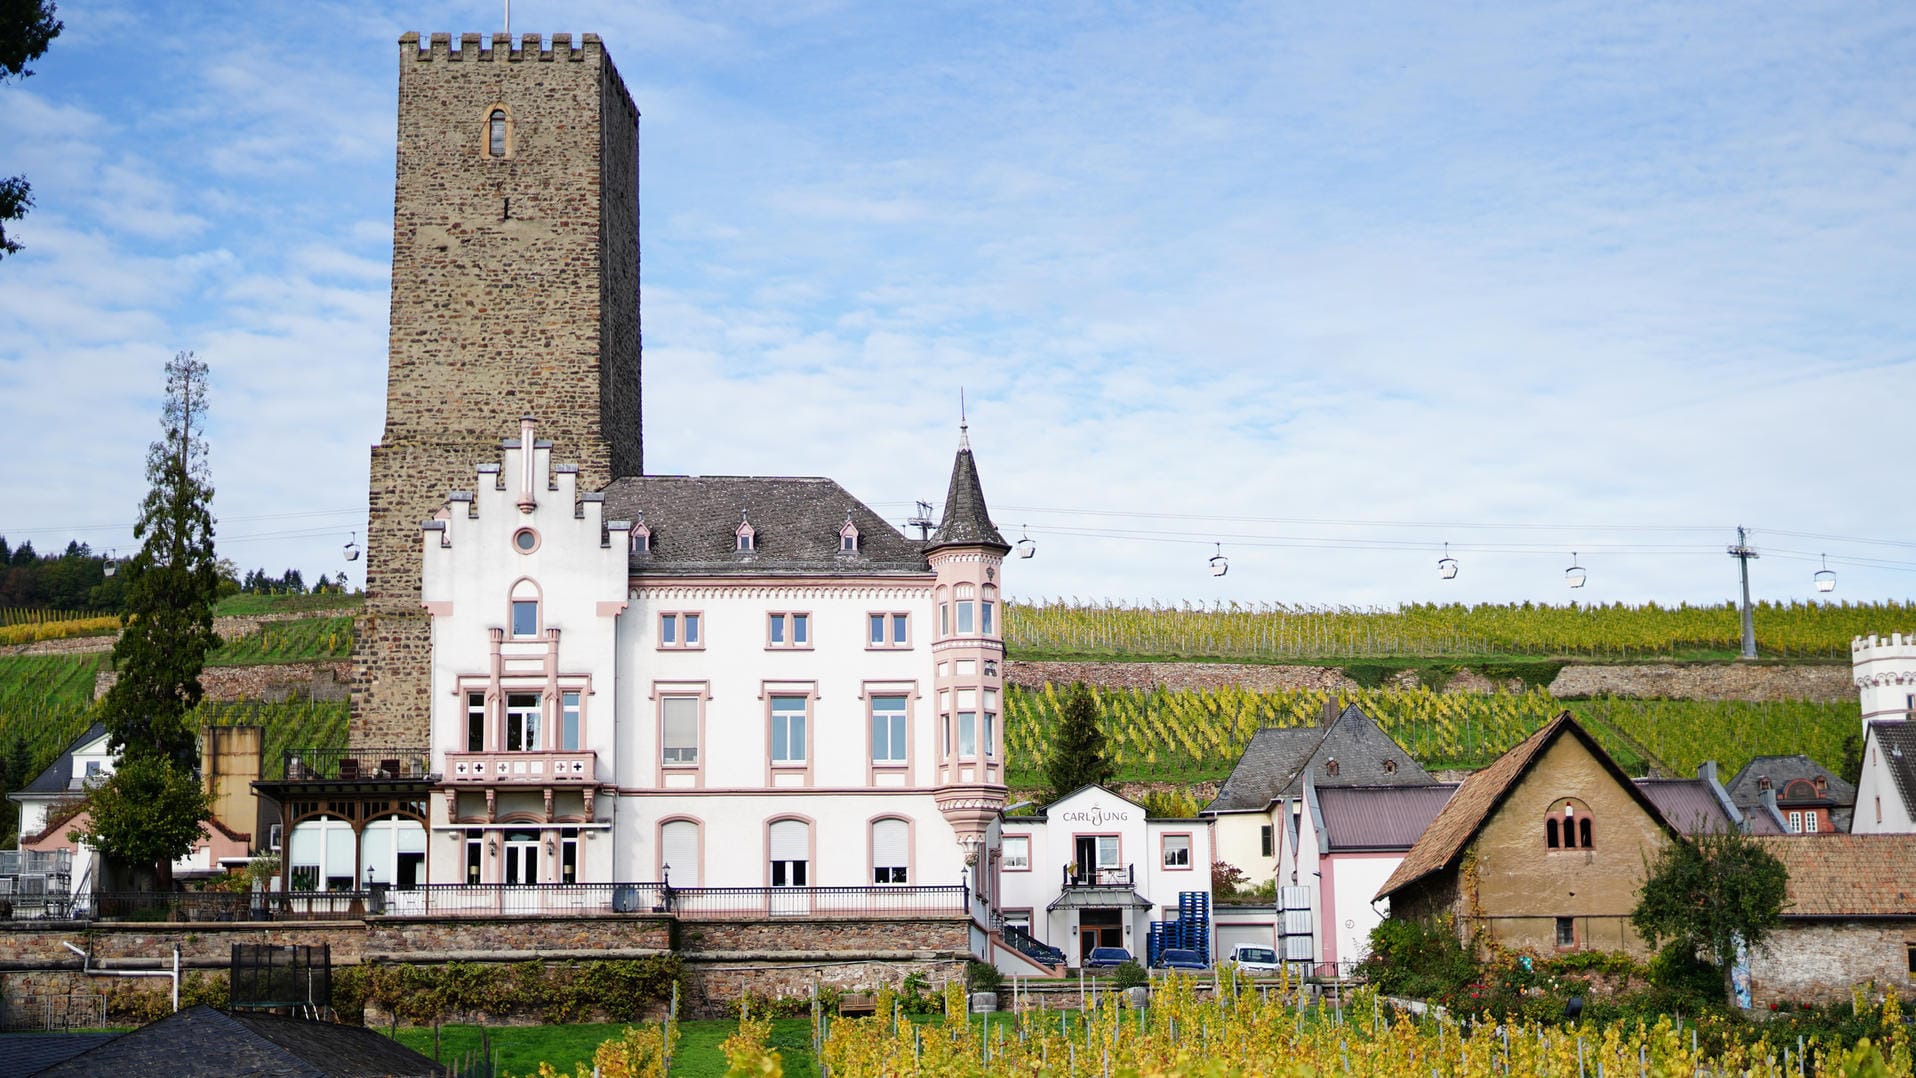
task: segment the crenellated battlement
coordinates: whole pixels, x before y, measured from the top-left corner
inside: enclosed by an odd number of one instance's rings
[[[1886,637],[1875,635],[1853,638],[1852,645],[1852,664],[1859,665],[1870,662],[1899,659],[1904,660],[1916,660],[1916,634],[1893,633]]]
[[[510,34],[496,33],[489,36],[476,33],[459,34],[456,43],[452,34],[443,32],[430,34],[423,48],[419,32],[406,32],[399,39],[403,55],[420,62],[441,61],[493,61],[522,62],[528,60],[547,62],[561,60],[577,62],[602,55],[602,43],[598,34],[584,33],[575,41],[571,33],[553,33],[548,42],[543,35],[535,33],[521,34],[516,40]]]

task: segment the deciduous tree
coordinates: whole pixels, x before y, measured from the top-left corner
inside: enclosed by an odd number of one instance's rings
[[[55,16],[56,5],[46,0],[0,0],[0,83],[10,79],[24,79],[34,73],[25,65],[44,54],[53,38],[59,34],[64,25]],[[23,217],[32,204],[31,187],[24,176],[0,177],[0,257],[17,252],[22,246],[5,234],[6,223]]]
[[[1719,966],[1727,1002],[1735,1006],[1732,972],[1740,947],[1761,948],[1779,924],[1788,878],[1787,868],[1754,839],[1739,832],[1701,834],[1671,841],[1651,864],[1630,922],[1653,946],[1668,938]]]
[[[170,863],[187,853],[205,834],[203,822],[212,815],[212,799],[192,770],[161,756],[124,756],[109,777],[87,788],[85,825],[69,833],[71,840],[88,842],[109,860],[140,869],[151,868],[161,889],[170,889]]]

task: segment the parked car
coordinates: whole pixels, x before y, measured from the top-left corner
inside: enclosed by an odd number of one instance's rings
[[[1188,949],[1168,948],[1161,952],[1153,968],[1160,970],[1206,971],[1209,967],[1196,950]]]
[[[1278,972],[1279,964],[1274,950],[1269,947],[1240,944],[1234,948],[1230,957],[1240,972],[1249,975],[1274,975]]]
[[[1113,968],[1123,963],[1133,961],[1133,957],[1127,949],[1120,947],[1094,947],[1084,961],[1083,966],[1087,969],[1104,969]]]

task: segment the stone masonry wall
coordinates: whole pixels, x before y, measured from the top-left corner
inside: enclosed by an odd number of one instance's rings
[[[432,35],[426,50],[412,33],[401,38],[387,422],[372,456],[367,554],[367,603],[356,638],[353,743],[421,746],[427,742],[428,621],[419,608],[420,522],[433,515],[450,491],[471,488],[476,464],[496,459],[500,440],[515,435],[520,416],[533,414],[563,460],[579,464],[581,490],[600,489],[616,474],[637,474],[642,466],[639,397],[637,114],[595,34],[577,43],[560,33],[542,50],[539,35],[523,35],[517,49],[508,38]],[[509,114],[508,154],[496,159],[487,152],[487,118],[496,106]]]
[[[1912,992],[1908,968],[1908,948],[1916,943],[1916,923],[1906,919],[1875,921],[1786,921],[1782,929],[1774,935],[1768,948],[1751,956],[1752,1000],[1757,1010],[1767,1010],[1771,1002],[1838,1002],[1850,999],[1852,986],[1874,979],[1879,990],[1893,990],[1908,998]]]

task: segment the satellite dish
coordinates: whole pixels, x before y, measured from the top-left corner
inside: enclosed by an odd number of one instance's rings
[[[1825,553],[1822,557],[1822,568],[1812,575],[1816,590],[1821,593],[1829,593],[1835,589],[1836,581],[1836,574],[1827,568],[1827,557]]]
[[[1459,569],[1459,563],[1453,558],[1448,555],[1448,546],[1447,541],[1444,545],[1444,556],[1440,558],[1437,564],[1439,574],[1442,579],[1449,580],[1457,577]]]

